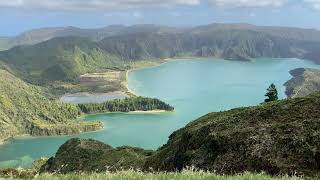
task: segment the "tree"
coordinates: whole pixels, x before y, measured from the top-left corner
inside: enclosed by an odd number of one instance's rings
[[[268,87],[267,92],[265,95],[267,98],[266,100],[265,98],[265,102],[277,101],[278,99],[278,92],[276,87],[273,83]]]

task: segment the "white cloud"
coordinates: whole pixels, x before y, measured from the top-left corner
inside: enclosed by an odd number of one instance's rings
[[[320,10],[320,0],[304,0],[304,2],[308,4],[313,8],[317,10]]]
[[[138,8],[148,6],[162,6],[167,7],[165,6],[184,5],[199,5],[201,0],[0,0],[0,8],[12,8],[35,9],[40,9],[63,10],[115,10],[133,8]]]
[[[84,11],[88,10],[97,11],[114,11],[121,10],[134,9],[146,7],[169,7],[182,5],[193,6],[203,4],[206,2],[211,2],[214,6],[228,8],[265,8],[267,7],[272,8],[276,8],[284,6],[293,2],[296,4],[303,6],[307,5],[320,10],[320,0],[301,0],[297,1],[289,0],[0,0],[0,10],[10,8],[33,10],[36,9],[43,10],[66,11]]]
[[[132,15],[136,18],[143,18],[143,14],[139,12],[133,12],[133,14]]]
[[[289,1],[287,0],[212,0],[210,1],[219,6],[228,7],[234,7],[253,8],[272,7],[280,7],[287,3]]]

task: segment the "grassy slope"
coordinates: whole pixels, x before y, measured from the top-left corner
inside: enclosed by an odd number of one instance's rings
[[[201,169],[205,169],[222,173],[236,173],[246,171],[265,171],[272,174],[286,173],[298,173],[312,175],[319,174],[320,160],[320,135],[319,131],[320,127],[320,93],[301,98],[298,98],[269,103],[253,107],[235,109],[228,111],[208,114],[189,124],[185,127],[173,133],[169,138],[168,143],[159,149],[156,154],[147,159],[145,167],[166,171],[173,171],[177,169],[181,169],[187,166],[194,166]]]
[[[0,178],[13,179],[17,179],[21,178],[25,179],[46,180],[75,180],[86,179],[103,180],[107,179],[114,180],[126,179],[153,180],[165,180],[169,179],[180,180],[196,180],[200,179],[213,180],[302,180],[304,177],[292,176],[271,176],[264,173],[251,173],[247,172],[240,174],[231,176],[225,175],[220,175],[213,173],[205,171],[197,170],[193,168],[187,168],[180,172],[142,172],[138,170],[121,170],[113,172],[108,171],[99,173],[70,173],[66,174],[50,173],[37,174],[38,165],[34,165],[33,169],[12,169],[0,170]],[[310,180],[318,178],[309,178]],[[38,162],[41,164],[43,162]]]
[[[34,179],[37,180],[47,180],[74,179],[72,180],[79,179],[94,179],[99,180],[112,179],[116,179],[118,180],[123,179],[156,180],[164,180],[168,179],[183,180],[197,180],[201,179],[214,180],[268,180],[299,180],[303,178],[295,177],[273,177],[263,174],[256,174],[246,173],[242,175],[232,176],[226,176],[216,175],[212,173],[204,172],[199,172],[188,170],[178,173],[145,173],[133,171],[121,171],[114,173],[87,174],[77,175],[73,174],[61,175],[44,174]]]
[[[99,124],[79,123],[76,119],[80,113],[79,109],[76,106],[49,99],[45,96],[39,87],[33,86],[26,83],[4,70],[0,70],[0,140],[16,135],[26,134],[37,135],[63,134],[74,133],[91,129],[92,129]]]

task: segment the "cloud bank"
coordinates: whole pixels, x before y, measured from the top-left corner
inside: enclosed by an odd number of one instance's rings
[[[307,5],[320,10],[320,0],[300,0],[296,1],[288,0],[0,0],[0,9],[11,8],[32,10],[35,9],[62,11],[76,11],[95,10],[106,11],[119,10],[134,9],[148,7],[159,7],[186,6],[194,6],[206,3],[210,3],[217,7],[238,8],[263,8],[267,7],[274,8],[278,8],[284,6],[290,2],[288,1],[294,2],[302,6]]]
[[[200,4],[200,0],[9,0],[11,1],[5,0],[0,0],[0,8],[10,8],[33,9],[38,9],[61,10],[114,10],[134,8],[139,8],[149,6],[161,6],[166,7],[164,6],[187,5],[196,5]]]
[[[211,0],[211,1],[219,6],[236,7],[251,8],[268,7],[280,7],[287,3],[289,1],[287,0]]]

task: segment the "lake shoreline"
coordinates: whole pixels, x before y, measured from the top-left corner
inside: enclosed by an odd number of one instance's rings
[[[174,109],[173,111],[163,110],[151,110],[147,111],[135,111],[123,112],[119,111],[115,112],[107,112],[99,113],[85,114],[79,117],[79,118],[83,118],[87,116],[101,115],[108,114],[117,114],[121,113],[126,114],[136,114],[134,113],[139,114],[156,114],[161,113],[174,112]]]
[[[66,98],[75,97],[88,97],[101,96],[110,97],[108,98],[112,99],[116,96],[122,97],[124,98],[129,97],[125,92],[118,90],[120,91],[116,91],[101,93],[97,93],[83,92],[73,93],[69,93],[65,94],[59,98],[59,100],[65,102],[70,103],[66,101]]]
[[[36,135],[34,136],[29,134],[25,134],[13,136],[5,139],[0,139],[0,147],[8,143],[9,143],[13,140],[29,139],[40,138],[49,138],[64,137],[68,137],[77,136],[85,134],[100,132],[105,130],[105,126],[102,126],[102,128],[92,131],[86,131],[75,134],[70,134],[52,135]]]

